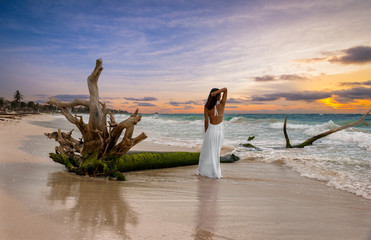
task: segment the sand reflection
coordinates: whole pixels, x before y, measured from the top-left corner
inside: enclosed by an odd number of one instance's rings
[[[76,176],[72,176],[67,173],[56,172],[49,175],[48,184],[51,190],[47,197],[50,200],[55,211],[59,212],[65,224],[73,226],[70,233],[74,239],[114,239],[116,238],[125,239],[129,238],[126,228],[128,224],[134,225],[138,225],[138,218],[136,212],[133,211],[125,200],[123,196],[124,187],[120,183],[114,182],[107,182],[103,180],[94,180],[87,178],[86,179]]]
[[[198,205],[198,209],[196,223],[194,239],[199,240],[210,240],[215,238],[216,227],[219,216],[218,209],[218,202],[219,188],[220,182],[219,180],[203,178],[204,177],[199,177],[199,180],[197,184],[198,189],[197,194],[199,204]]]

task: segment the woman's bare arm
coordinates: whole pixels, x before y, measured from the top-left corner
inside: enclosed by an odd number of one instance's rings
[[[224,104],[226,103],[227,97],[227,88],[224,88],[220,89],[216,91],[211,93],[211,96],[215,96],[220,93],[224,93],[223,94],[221,101],[221,104],[225,105]]]

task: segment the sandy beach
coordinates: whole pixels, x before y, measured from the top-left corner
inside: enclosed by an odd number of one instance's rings
[[[60,122],[66,120],[50,115],[32,115],[19,119],[0,122],[0,239],[254,239],[354,239],[367,240],[371,239],[371,201],[351,193],[333,188],[320,181],[306,178],[301,176],[286,166],[279,163],[271,164],[260,162],[255,159],[243,159],[235,163],[221,164],[224,179],[216,180],[199,177],[194,175],[197,166],[193,166],[126,173],[127,182],[119,182],[80,176],[66,172],[63,166],[56,164],[48,157],[48,153],[54,151],[55,143],[45,137],[42,133],[54,131]],[[196,151],[192,149],[156,144],[144,141],[133,150],[150,151]]]

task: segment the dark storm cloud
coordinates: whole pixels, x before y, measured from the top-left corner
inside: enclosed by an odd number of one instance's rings
[[[150,97],[138,98],[128,97],[123,98],[126,100],[133,101],[155,101],[158,99],[155,97]]]
[[[356,46],[358,47],[353,47],[342,51],[346,54],[343,56],[330,58],[329,62],[333,63],[352,64],[358,64],[371,63],[371,47],[369,46]]]

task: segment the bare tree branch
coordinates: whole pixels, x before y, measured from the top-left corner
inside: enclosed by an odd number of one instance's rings
[[[363,124],[367,126],[369,126],[364,120],[367,115],[371,112],[371,108],[369,111],[362,116],[359,120],[352,123],[347,124],[331,130],[325,132],[312,137],[308,139],[302,143],[297,145],[292,146],[290,143],[290,142],[286,129],[287,116],[285,119],[284,125],[283,129],[286,141],[286,148],[302,148],[309,145],[312,145],[314,141],[327,136],[331,134],[342,130],[347,128],[355,126],[359,124]]]
[[[89,101],[82,100],[78,99],[76,99],[72,102],[62,102],[57,99],[54,97],[50,97],[48,102],[45,102],[51,105],[52,105],[56,106],[60,108],[70,108],[81,105],[89,108],[90,104]]]

